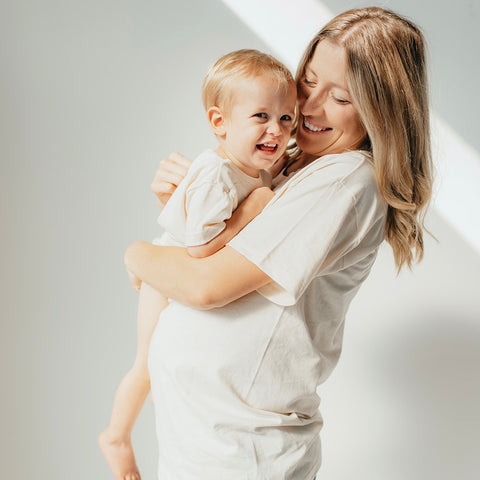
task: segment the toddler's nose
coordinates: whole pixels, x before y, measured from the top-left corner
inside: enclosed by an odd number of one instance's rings
[[[279,123],[275,121],[276,122],[270,122],[270,123],[267,130],[268,133],[275,136],[279,136],[281,133],[281,127]]]

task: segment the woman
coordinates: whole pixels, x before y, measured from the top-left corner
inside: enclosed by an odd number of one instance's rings
[[[155,247],[142,241],[131,244],[124,257],[134,285],[143,280],[174,301],[161,316],[151,344],[149,363],[160,447],[159,478],[252,479],[312,479],[321,464],[319,433],[322,423],[316,389],[330,374],[340,355],[345,314],[353,296],[368,275],[381,242],[386,239],[392,247],[398,270],[423,256],[422,215],[430,197],[432,187],[426,75],[422,34],[411,22],[377,7],[347,11],[330,21],[311,42],[298,68],[298,117],[295,152],[278,178],[274,198],[252,222],[215,254],[203,259],[191,259],[183,249]],[[238,209],[224,238],[236,233],[263,202],[247,199],[244,209]]]

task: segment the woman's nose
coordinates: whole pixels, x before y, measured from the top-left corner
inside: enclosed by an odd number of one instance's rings
[[[318,88],[316,89],[311,89],[307,94],[303,94],[299,101],[300,112],[304,115],[312,115],[317,114],[323,110],[323,105],[325,100],[323,92]]]

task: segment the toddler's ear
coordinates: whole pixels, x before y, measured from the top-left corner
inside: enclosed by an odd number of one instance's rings
[[[207,113],[207,117],[211,127],[215,135],[221,136],[225,136],[226,134],[225,121],[225,117],[221,109],[217,106],[213,106],[208,109]]]

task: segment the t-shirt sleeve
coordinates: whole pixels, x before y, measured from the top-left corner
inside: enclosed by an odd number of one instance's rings
[[[341,180],[335,181],[323,170],[317,170],[295,184],[293,188],[286,188],[277,194],[269,205],[228,244],[255,264],[271,278],[272,282],[257,291],[276,303],[282,305],[294,305],[315,276],[321,275],[341,266],[345,254],[358,243],[359,230],[356,206],[358,202],[356,194],[346,187]]]
[[[193,185],[188,188],[185,197],[186,222],[185,229],[185,242],[186,246],[192,246],[203,245],[218,235],[225,229],[226,225],[225,221],[231,217],[233,211],[237,206],[236,196],[234,191],[225,183],[213,183],[205,182],[198,185]]]

